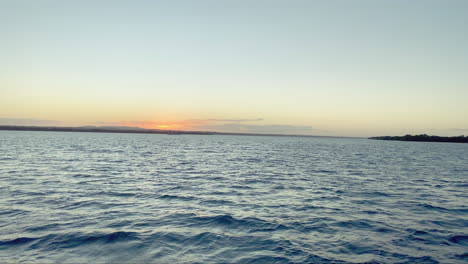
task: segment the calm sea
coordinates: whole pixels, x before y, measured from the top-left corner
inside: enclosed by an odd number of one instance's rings
[[[402,263],[468,263],[468,144],[376,141],[361,139],[229,136],[31,132],[0,131],[0,263]]]

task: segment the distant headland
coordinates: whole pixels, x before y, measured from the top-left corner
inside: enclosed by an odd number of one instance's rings
[[[408,134],[404,136],[387,136],[371,137],[368,139],[380,140],[384,140],[405,141],[409,141],[430,142],[440,142],[461,143],[468,143],[468,137],[464,136],[446,137],[437,136],[424,134],[416,135],[410,135]]]
[[[21,131],[42,131],[65,132],[85,132],[108,133],[129,133],[152,134],[157,134],[180,135],[184,134],[189,135],[229,135],[252,136],[276,136],[299,137],[317,137],[338,138],[342,138],[344,137],[330,136],[302,135],[282,134],[268,134],[246,133],[203,131],[168,130],[154,129],[149,129],[137,127],[117,126],[91,126],[69,127],[47,126],[27,126],[5,125],[0,125],[0,130]]]

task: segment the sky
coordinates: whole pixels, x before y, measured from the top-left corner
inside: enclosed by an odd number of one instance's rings
[[[268,0],[170,0],[164,1],[120,0],[55,0],[0,0],[0,124],[75,126],[87,125],[118,126],[135,126],[148,128],[234,132],[353,136],[397,135],[423,133],[438,135],[468,135],[468,1],[464,0],[379,0],[326,0],[322,1]]]

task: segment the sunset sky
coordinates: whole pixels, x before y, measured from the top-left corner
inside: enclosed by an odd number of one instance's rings
[[[148,128],[240,132],[354,136],[393,135],[421,133],[441,135],[468,135],[468,0],[412,0],[327,0],[321,1],[225,0],[116,1],[94,0],[86,1],[0,0],[0,124],[37,125],[71,125],[136,126]]]

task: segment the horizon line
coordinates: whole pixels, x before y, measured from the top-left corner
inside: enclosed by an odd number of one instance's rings
[[[228,135],[251,136],[269,136],[292,137],[312,137],[335,138],[359,138],[363,139],[368,137],[338,136],[315,135],[295,134],[286,134],[264,133],[253,133],[231,132],[205,131],[177,130],[152,129],[132,126],[94,126],[90,125],[80,126],[39,126],[27,125],[29,126],[21,125],[0,125],[0,130],[21,131],[38,131],[61,132],[79,132],[102,133],[123,133],[146,134],[161,134],[176,135],[180,134],[193,135]]]

